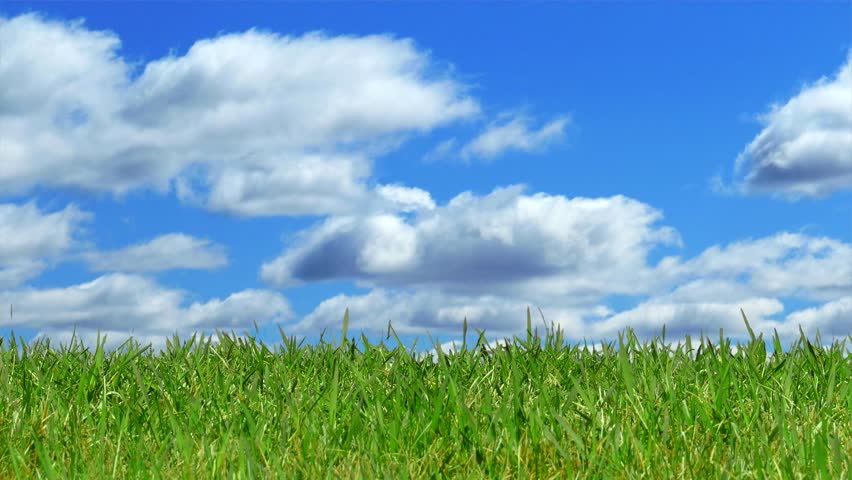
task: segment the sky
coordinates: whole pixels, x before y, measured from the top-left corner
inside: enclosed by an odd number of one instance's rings
[[[339,333],[348,307],[350,334],[385,341],[389,322],[409,347],[431,348],[430,338],[445,345],[461,340],[463,320],[491,340],[525,334],[528,306],[535,327],[558,326],[570,342],[613,342],[629,327],[643,341],[667,331],[667,342],[689,335],[749,339],[740,308],[756,333],[789,341],[819,333],[824,344],[852,335],[852,6],[849,2],[647,3],[317,3],[5,2],[0,5],[0,233],[0,335],[67,345],[72,335],[93,348],[99,331],[113,350],[130,337],[161,350],[168,338],[220,331],[253,335],[269,346],[280,343],[280,331],[312,343]]]

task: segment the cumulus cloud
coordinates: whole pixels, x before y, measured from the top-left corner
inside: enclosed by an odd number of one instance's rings
[[[747,333],[739,311],[744,308],[755,331],[771,336],[775,328],[788,339],[798,338],[796,323],[805,318],[801,312],[785,312],[785,299],[830,302],[852,293],[852,245],[837,240],[787,232],[710,247],[690,259],[667,255],[654,266],[647,259],[651,248],[680,245],[676,230],[655,225],[662,215],[646,205],[623,197],[575,199],[539,194],[525,197],[522,186],[511,186],[478,198],[466,191],[443,206],[419,213],[415,219],[406,220],[394,215],[363,218],[333,218],[306,232],[284,254],[261,267],[263,280],[282,287],[347,277],[375,289],[363,297],[340,295],[327,300],[293,327],[300,332],[339,328],[343,311],[349,307],[352,328],[370,331],[384,328],[389,319],[400,333],[421,335],[427,332],[458,334],[465,317],[473,327],[487,330],[490,339],[524,332],[526,306],[542,308],[548,325],[552,322],[563,329],[568,339],[607,339],[630,327],[644,340],[659,334],[664,324],[674,341],[686,335],[715,335],[721,326],[727,335],[746,339]],[[833,332],[852,331],[852,324],[840,306],[827,302],[819,312],[821,331]],[[615,312],[607,305],[613,296],[631,298],[638,303]]]
[[[351,330],[384,334],[389,320],[398,334],[425,337],[427,333],[460,336],[464,319],[468,320],[471,331],[484,330],[488,341],[525,334],[527,308],[542,310],[544,321],[537,315],[532,316],[533,325],[543,335],[548,328],[559,327],[569,342],[610,341],[630,327],[642,342],[658,338],[665,324],[668,342],[676,346],[688,335],[697,340],[699,336],[715,338],[722,327],[725,337],[748,340],[748,332],[741,316],[741,308],[747,314],[751,328],[768,340],[776,330],[784,342],[799,339],[799,325],[812,342],[818,330],[824,341],[844,340],[852,331],[849,297],[785,314],[784,304],[779,298],[738,296],[730,300],[708,301],[680,301],[670,295],[658,295],[631,308],[616,312],[604,304],[573,305],[555,300],[542,302],[530,297],[504,295],[498,296],[468,296],[434,290],[418,290],[410,292],[375,289],[364,295],[338,295],[324,301],[312,312],[297,323],[286,327],[286,331],[300,334],[327,329],[332,332],[341,330],[343,311],[349,309]]]
[[[750,298],[734,301],[677,303],[672,301],[669,296],[654,299],[612,316],[601,322],[589,323],[586,328],[596,338],[613,338],[617,332],[632,328],[640,339],[649,339],[659,335],[664,324],[667,330],[667,337],[677,339],[689,335],[696,337],[700,334],[717,338],[720,327],[726,337],[748,339],[747,328],[741,317],[741,309],[746,313],[749,323],[756,335],[763,334],[764,339],[773,338],[775,331],[783,341],[798,340],[802,331],[812,343],[819,332],[823,345],[847,339],[852,332],[852,297],[845,297],[816,306],[784,314],[784,305],[778,298]]]
[[[23,205],[9,204],[0,204],[0,229],[3,233],[0,237],[0,288],[12,288],[38,276],[54,261],[80,243],[78,235],[83,232],[82,224],[91,220],[92,215],[81,210],[73,204],[67,206],[62,210],[51,213],[44,213],[31,201]]]
[[[801,234],[783,232],[764,238],[738,241],[725,246],[712,246],[694,258],[684,262],[676,258],[670,258],[661,263],[658,269],[660,275],[679,283],[674,295],[685,299],[734,298],[745,295],[780,297],[790,296],[815,301],[827,301],[852,291],[852,245],[826,237],[813,237]]]
[[[434,210],[436,206],[428,191],[417,188],[410,188],[394,184],[389,185],[380,185],[376,190],[379,195],[396,205],[395,210],[405,212],[409,212],[423,210]]]
[[[842,315],[843,309],[835,301],[852,293],[852,244],[828,238],[782,232],[765,238],[741,240],[724,246],[714,245],[693,258],[683,261],[676,257],[666,257],[655,268],[657,278],[666,283],[669,291],[657,294],[633,308],[614,314],[603,322],[587,324],[589,331],[602,338],[610,338],[615,332],[631,327],[641,336],[651,337],[659,333],[665,322],[668,332],[678,335],[705,333],[723,327],[726,335],[744,337],[748,334],[739,312],[741,308],[745,311],[754,330],[769,338],[776,329],[784,338],[791,339],[799,337],[798,324],[819,325],[820,331],[842,337],[843,332],[852,332],[852,317]],[[784,298],[826,303],[818,308],[789,313],[784,317]],[[804,321],[818,317],[820,321]]]
[[[213,211],[227,213],[243,217],[319,215],[349,213],[355,211],[373,199],[361,181],[370,175],[370,164],[364,157],[331,155],[306,155],[295,153],[291,155],[259,156],[246,157],[237,163],[206,168],[206,175],[200,179],[196,170],[190,169],[180,175],[175,181],[178,198],[186,203]]]
[[[741,308],[746,313],[753,330],[768,340],[777,331],[783,342],[799,339],[799,325],[812,342],[818,330],[824,342],[842,341],[852,331],[849,297],[786,314],[783,303],[778,298],[753,297],[727,301],[677,301],[668,295],[662,295],[616,313],[606,305],[566,306],[555,299],[545,303],[518,296],[468,296],[434,290],[418,290],[409,292],[375,289],[364,295],[338,295],[324,301],[312,312],[296,323],[285,327],[285,331],[301,334],[327,329],[331,332],[340,332],[343,313],[348,307],[350,318],[350,330],[384,335],[389,321],[399,335],[418,335],[422,347],[427,334],[457,336],[461,334],[464,318],[468,320],[470,331],[483,330],[489,342],[518,335],[523,337],[526,327],[526,310],[529,306],[533,312],[541,308],[544,320],[534,312],[532,322],[543,338],[546,329],[558,327],[569,342],[610,342],[629,327],[643,343],[659,336],[665,324],[667,334],[666,341],[676,347],[688,334],[697,342],[698,337],[717,338],[720,327],[725,337],[747,341],[749,336],[741,315]]]
[[[471,331],[486,329],[486,337],[513,335],[526,327],[526,309],[531,303],[522,299],[491,295],[465,296],[444,293],[433,289],[418,289],[412,292],[375,289],[364,295],[337,295],[320,303],[315,310],[295,324],[288,327],[287,331],[298,333],[316,332],[325,329],[334,332],[341,328],[343,314],[348,307],[350,319],[349,328],[355,331],[386,333],[388,321],[399,335],[420,335],[442,333],[459,334],[466,318]],[[558,325],[576,335],[582,335],[582,318],[589,316],[600,317],[610,311],[602,307],[584,308],[559,308],[546,311],[546,325]],[[540,332],[545,329],[539,317],[536,321]]]
[[[418,49],[413,41],[385,35],[331,37],[318,32],[295,37],[254,30],[199,40],[183,55],[173,55],[145,63],[135,79],[132,66],[119,56],[120,40],[114,33],[88,30],[82,21],[60,23],[30,14],[0,20],[0,42],[4,47],[0,70],[0,140],[4,145],[4,168],[0,173],[0,191],[21,195],[40,185],[122,194],[148,187],[165,194],[174,186],[180,200],[214,210],[245,216],[278,215],[322,215],[351,212],[355,205],[374,203],[376,194],[367,191],[362,179],[371,173],[370,155],[393,148],[406,135],[423,132],[478,113],[478,103],[465,94],[465,87],[434,69],[428,53]]]
[[[564,131],[569,122],[569,117],[559,117],[542,126],[537,130],[531,129],[529,118],[522,116],[511,116],[508,121],[496,121],[489,124],[485,131],[461,148],[460,153],[463,159],[477,158],[492,159],[512,150],[527,152],[537,152],[549,145],[564,138]]]
[[[187,306],[181,306],[186,295],[185,291],[163,288],[146,277],[124,274],[109,274],[86,283],[62,288],[40,289],[22,289],[3,293],[14,301],[14,318],[0,320],[0,327],[23,327],[39,329],[41,336],[67,339],[74,327],[92,341],[97,330],[112,333],[114,345],[120,344],[131,334],[147,340],[156,340],[158,345],[164,344],[166,338],[177,332],[183,341],[187,334],[215,329],[227,330],[252,327],[253,323],[284,322],[293,315],[288,303],[279,293],[263,290],[246,290],[232,294],[224,299],[212,299],[203,303],[195,302]]]
[[[831,79],[825,77],[812,84],[804,86],[800,93],[782,105],[774,105],[761,119],[765,127],[745,148],[736,161],[736,174],[744,173],[742,188],[747,192],[772,192],[795,198],[805,196],[824,196],[839,190],[852,188],[852,51],[846,62]]]
[[[787,335],[794,336],[799,334],[798,327],[802,326],[802,331],[811,338],[819,331],[823,338],[842,338],[852,335],[852,296],[846,296],[817,307],[805,309],[790,314],[780,329]]]
[[[852,245],[835,240],[787,233],[710,248],[690,260],[670,256],[652,266],[647,259],[654,248],[681,245],[676,230],[659,224],[662,212],[629,197],[573,198],[543,194],[523,195],[523,186],[500,187],[482,198],[466,192],[437,207],[427,191],[395,184],[367,188],[372,156],[395,149],[406,137],[476,115],[480,108],[459,83],[434,73],[429,56],[411,41],[384,35],[332,37],[317,32],[294,38],[253,30],[198,41],[187,51],[145,63],[138,75],[119,54],[120,40],[114,33],[88,30],[83,22],[56,22],[32,14],[0,20],[0,142],[3,146],[0,192],[21,195],[41,185],[120,194],[143,188],[174,192],[182,202],[241,216],[332,215],[318,226],[295,235],[297,242],[260,268],[263,280],[277,287],[347,278],[376,288],[367,295],[331,297],[292,327],[302,334],[339,326],[343,311],[349,306],[354,328],[382,329],[390,319],[401,333],[459,332],[464,319],[496,336],[522,332],[527,306],[538,307],[572,339],[609,336],[629,326],[652,335],[666,322],[668,331],[693,334],[710,326],[742,334],[738,308],[744,308],[758,330],[776,328],[792,336],[795,322],[838,334],[850,331],[848,297],[852,287]],[[161,287],[146,277],[121,273],[65,288],[8,290],[2,293],[16,305],[15,325],[38,328],[42,337],[67,339],[72,327],[91,340],[96,329],[163,343],[165,335],[208,329],[249,327],[252,321],[284,321],[293,314],[278,293],[253,289],[182,307],[186,292]],[[822,79],[764,117],[766,126],[736,161],[748,189],[804,195],[824,194],[851,185],[850,138],[852,59],[831,79]],[[75,234],[88,216],[73,207],[47,215],[31,205],[0,205],[0,288],[16,288],[48,267],[50,259],[75,249]],[[96,271],[151,272],[174,268],[216,268],[228,261],[218,245],[174,233],[97,257],[85,257]],[[492,159],[508,151],[538,151],[563,137],[569,118],[560,117],[535,129],[525,116],[504,116],[459,150],[453,138],[438,146],[435,154]],[[785,296],[825,303],[780,318]],[[613,294],[639,299],[638,306],[615,312],[605,305]]]
[[[619,332],[630,326],[639,338],[650,339],[660,334],[665,323],[668,335],[679,338],[687,335],[693,335],[702,333],[706,336],[718,335],[719,329],[723,328],[725,336],[742,336],[748,332],[741,316],[740,309],[746,311],[752,328],[765,331],[767,327],[777,326],[777,322],[767,321],[769,317],[783,311],[783,304],[776,299],[764,298],[751,298],[736,302],[702,302],[674,303],[657,300],[642,303],[635,308],[615,314],[603,321],[589,324],[589,334],[594,338],[615,338]]]
[[[135,272],[157,272],[178,269],[201,269],[210,270],[226,266],[228,262],[224,247],[205,239],[198,239],[181,233],[172,233],[157,237],[147,242],[126,247],[115,251],[101,252],[87,252],[83,256],[92,270],[100,272],[105,271],[130,273]]]
[[[663,217],[658,211],[640,202],[621,196],[596,199],[553,196],[541,193],[530,196],[522,195],[525,185],[496,188],[490,195],[479,198],[467,191],[457,196],[445,206],[422,211],[411,222],[394,214],[364,216],[333,217],[302,235],[298,244],[261,268],[261,279],[277,287],[295,286],[308,282],[352,278],[392,287],[429,286],[466,294],[534,292],[538,295],[572,295],[597,297],[611,293],[642,293],[652,283],[645,259],[649,251],[657,246],[678,244],[679,237],[673,228],[653,226]],[[648,277],[645,286],[624,278],[644,275]]]

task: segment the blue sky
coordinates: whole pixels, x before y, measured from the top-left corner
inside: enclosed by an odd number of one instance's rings
[[[0,285],[0,302],[14,305],[14,316],[0,315],[0,334],[67,342],[73,327],[86,343],[101,329],[115,347],[131,334],[158,347],[173,333],[253,330],[256,321],[265,344],[279,341],[278,328],[314,342],[324,327],[338,333],[347,306],[352,328],[377,341],[390,321],[406,340],[428,333],[445,343],[460,338],[463,317],[491,339],[524,333],[527,305],[562,327],[570,340],[611,341],[628,326],[647,339],[666,326],[669,338],[698,333],[747,337],[738,309],[744,308],[756,330],[793,340],[800,330],[838,340],[852,332],[852,12],[850,3],[646,4],[402,4],[5,2],[0,9]]]

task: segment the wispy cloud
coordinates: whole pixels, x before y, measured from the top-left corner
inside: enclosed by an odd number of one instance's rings
[[[449,157],[455,154],[457,150],[457,138],[451,138],[441,142],[435,147],[424,155],[422,159],[424,162],[429,163]]]
[[[216,244],[207,239],[198,239],[181,233],[173,233],[160,236],[148,242],[130,246],[115,251],[97,252],[86,252],[83,257],[93,271],[104,272],[158,272],[177,269],[198,269],[211,270],[226,266],[228,262],[224,246]]]
[[[566,127],[571,119],[565,116],[557,118],[543,125],[537,130],[531,128],[529,118],[519,115],[509,116],[508,121],[500,120],[490,123],[485,130],[462,148],[459,153],[463,159],[480,158],[488,160],[493,159],[509,151],[537,152],[554,143],[564,138]]]

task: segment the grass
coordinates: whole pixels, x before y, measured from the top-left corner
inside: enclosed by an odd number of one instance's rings
[[[562,331],[550,328],[543,339],[529,328],[525,339],[515,337],[510,344],[490,351],[482,331],[474,345],[467,345],[467,322],[464,326],[465,343],[460,352],[446,356],[437,345],[437,361],[420,358],[404,348],[389,324],[397,345],[395,349],[347,338],[348,310],[344,316],[342,340],[304,346],[281,333],[283,344],[273,351],[252,337],[238,340],[217,332],[219,344],[193,338],[181,345],[176,336],[159,356],[131,341],[107,355],[100,340],[94,353],[73,341],[58,352],[45,343],[0,342],[0,478],[539,478],[816,478],[849,479],[852,450],[852,361],[839,341],[826,350],[803,336],[785,353],[776,332],[771,356],[762,337],[756,337],[742,314],[752,338],[733,355],[730,340],[701,338],[694,347],[690,338],[676,348],[665,345],[665,335],[641,345],[630,329],[600,352],[565,344]]]

